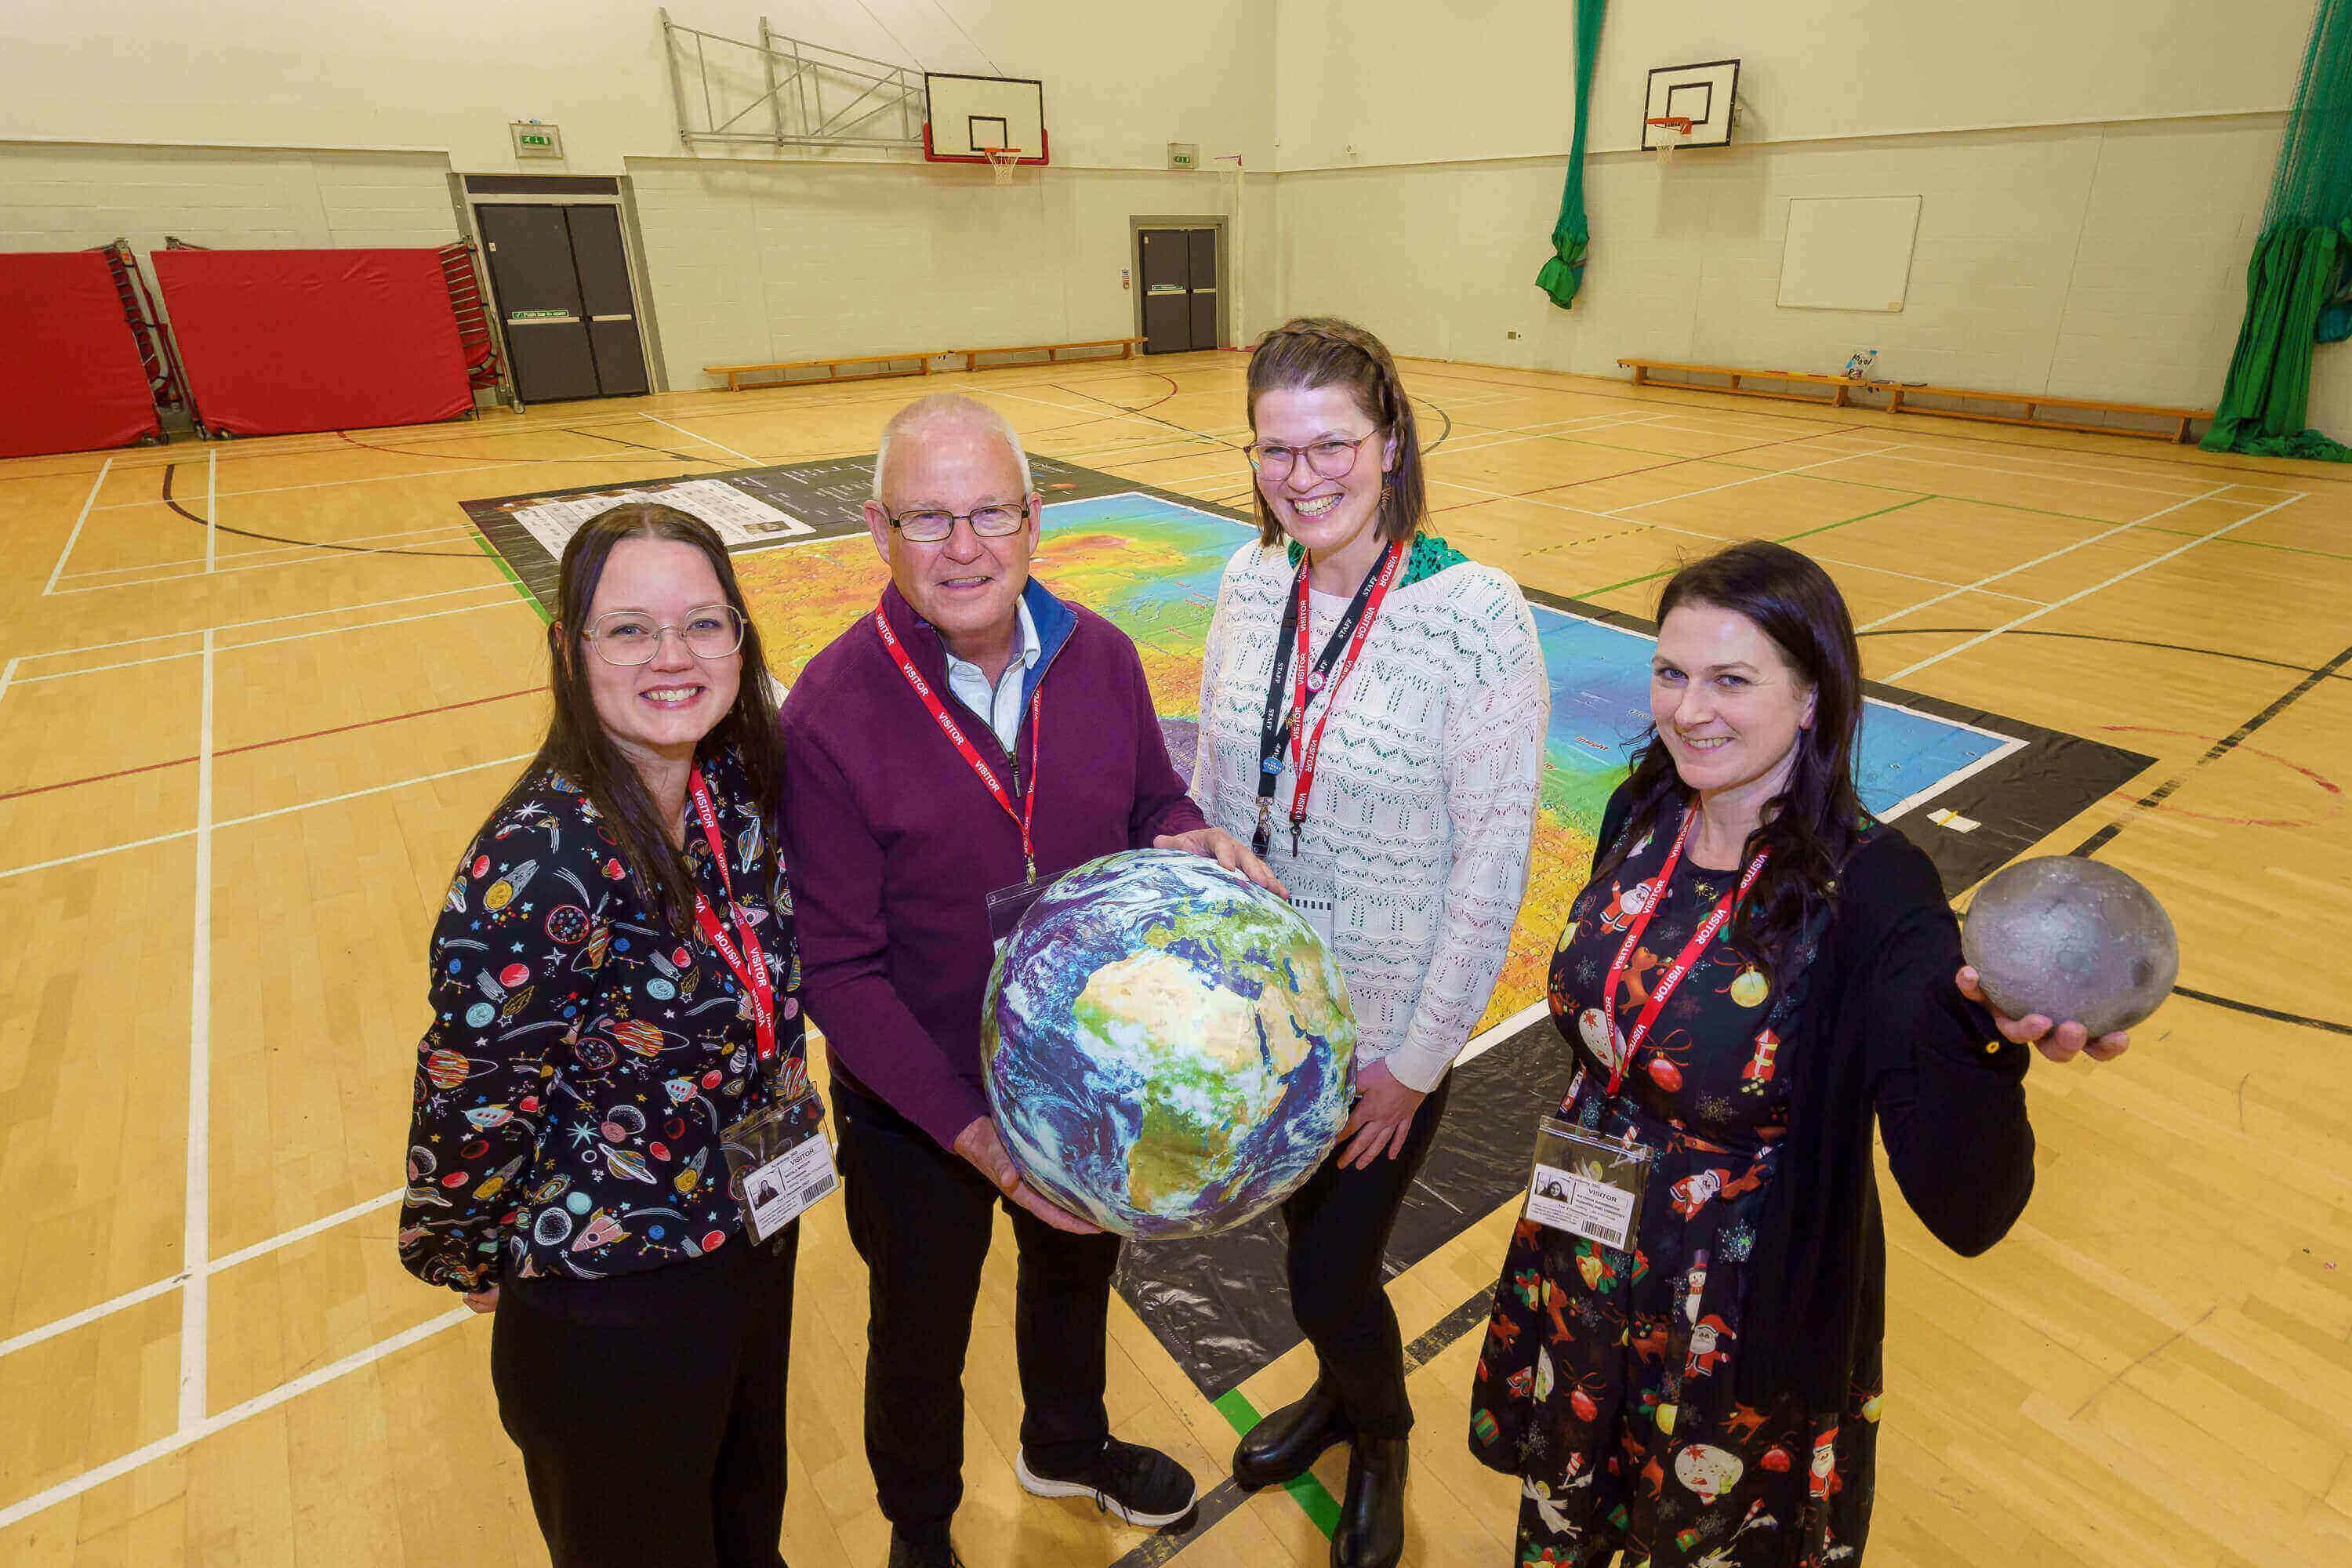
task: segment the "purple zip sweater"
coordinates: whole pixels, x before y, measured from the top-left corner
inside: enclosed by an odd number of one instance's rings
[[[1024,879],[1021,832],[932,718],[884,646],[868,613],[808,663],[782,705],[788,858],[807,1015],[824,1033],[835,1071],[905,1115],[947,1148],[972,1121],[988,1115],[979,1058],[980,1013],[992,959],[986,896]],[[916,668],[1018,803],[1033,765],[1037,768],[1034,837],[1041,883],[1090,859],[1207,826],[1170,762],[1137,650],[1125,634],[1096,614],[1055,598],[1032,577],[1024,596],[1040,633],[1041,657],[1025,679],[1017,776],[990,725],[950,694],[943,641],[892,585],[884,592],[885,616]]]

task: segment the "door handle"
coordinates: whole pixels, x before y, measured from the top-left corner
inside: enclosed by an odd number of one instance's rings
[[[634,319],[632,314],[626,313],[593,315],[590,317],[591,321],[599,323],[619,321],[630,321]]]

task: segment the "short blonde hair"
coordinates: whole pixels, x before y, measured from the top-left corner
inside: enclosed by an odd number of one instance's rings
[[[1024,496],[1034,489],[1029,459],[1016,430],[1001,412],[962,393],[945,392],[929,395],[908,404],[892,416],[881,433],[874,462],[873,500],[882,500],[883,479],[893,447],[898,439],[941,425],[983,431],[1002,440],[1010,449],[1020,470]]]

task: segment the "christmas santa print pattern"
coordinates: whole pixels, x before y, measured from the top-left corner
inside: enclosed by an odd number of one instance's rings
[[[1853,1561],[1866,1531],[1880,1395],[1878,1347],[1866,1347],[1842,1409],[1808,1411],[1792,1398],[1753,1409],[1733,1394],[1741,1349],[1774,1329],[1743,1318],[1756,1219],[1778,1168],[1787,1089],[1779,1069],[1778,997],[1767,973],[1725,937],[1713,942],[1678,986],[1610,1100],[1605,1084],[1624,1053],[1601,1006],[1607,973],[1665,847],[1648,842],[1581,898],[1554,954],[1549,1005],[1582,1069],[1562,1118],[1606,1139],[1628,1135],[1654,1152],[1634,1246],[1621,1250],[1523,1221],[1515,1234],[1475,1387],[1472,1442],[1488,1462],[1520,1475],[1523,1499],[1516,1556],[1520,1568],[1595,1568],[1621,1551],[1627,1568],[1800,1568]],[[1657,979],[1737,878],[1684,864],[1668,883],[1621,978],[1615,1010],[1620,1032],[1639,1014]]]

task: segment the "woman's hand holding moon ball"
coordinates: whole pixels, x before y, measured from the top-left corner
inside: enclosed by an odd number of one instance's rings
[[[1989,1008],[2003,1036],[2014,1043],[2033,1045],[2053,1062],[2066,1062],[2085,1052],[2096,1061],[2112,1061],[2129,1047],[2129,1034],[2119,1030],[2093,1039],[2079,1022],[2069,1020],[2054,1024],[2047,1016],[2037,1014],[2012,1019],[1987,1000],[1980,987],[1979,974],[1973,966],[1962,965],[1956,976],[1958,987],[1966,997]]]

